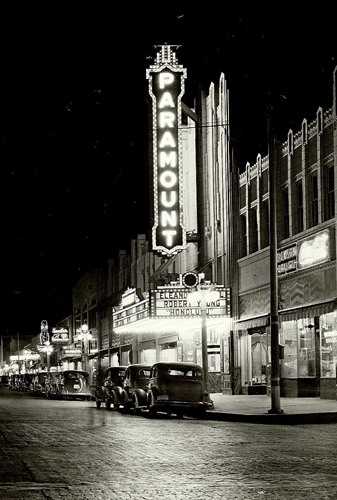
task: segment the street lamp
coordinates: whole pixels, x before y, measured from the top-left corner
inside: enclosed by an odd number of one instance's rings
[[[208,344],[207,321],[207,303],[212,301],[216,301],[219,297],[219,293],[214,289],[214,285],[207,283],[199,283],[199,279],[195,284],[196,291],[192,292],[190,295],[190,301],[200,308],[201,322],[201,335],[202,357],[203,378],[205,394],[208,399],[209,396],[208,371]]]
[[[54,349],[52,345],[51,346],[49,341],[46,341],[44,345],[42,346],[40,350],[43,352],[45,352],[47,356],[47,370],[49,373],[50,369],[50,356],[53,352]]]
[[[83,371],[87,371],[88,360],[89,348],[89,342],[92,338],[92,334],[89,332],[88,325],[85,323],[81,324],[80,333],[77,338],[82,341],[83,347]]]

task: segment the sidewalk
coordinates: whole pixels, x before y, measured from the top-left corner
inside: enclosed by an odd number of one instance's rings
[[[287,424],[285,425],[324,423],[337,423],[337,401],[317,398],[281,398],[281,408],[284,414],[269,414],[268,411],[271,406],[271,401],[270,396],[262,395],[238,395],[232,396],[219,393],[209,394],[214,404],[214,409],[207,411],[207,419],[212,420],[246,422],[265,424]]]

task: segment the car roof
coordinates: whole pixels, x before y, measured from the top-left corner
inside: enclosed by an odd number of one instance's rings
[[[191,362],[157,362],[153,364],[153,367],[180,367],[201,368],[201,366],[195,363]]]
[[[126,370],[127,368],[127,366],[111,366],[106,369],[108,370],[118,370],[122,369]]]
[[[140,364],[133,364],[128,366],[128,368],[134,369],[133,368],[137,369],[135,368],[151,369],[152,367],[152,365]]]

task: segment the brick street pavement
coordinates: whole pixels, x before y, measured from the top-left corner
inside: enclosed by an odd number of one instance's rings
[[[40,499],[152,499],[182,500],[233,499],[337,499],[337,425],[262,426],[253,424],[169,418],[147,418],[110,412],[103,409],[97,411],[93,402],[72,401],[68,402],[43,400],[21,394],[0,392],[0,499]]]

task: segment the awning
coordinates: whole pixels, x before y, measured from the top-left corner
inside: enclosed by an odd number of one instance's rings
[[[245,330],[249,329],[254,328],[264,327],[269,325],[269,315],[263,315],[265,316],[254,318],[238,320],[236,321],[236,325],[238,330]]]
[[[288,309],[284,311],[279,311],[279,316],[281,321],[287,321],[301,319],[306,318],[310,318],[335,311],[337,308],[336,300],[331,301],[318,303],[309,306],[309,305],[305,307],[295,308]]]

